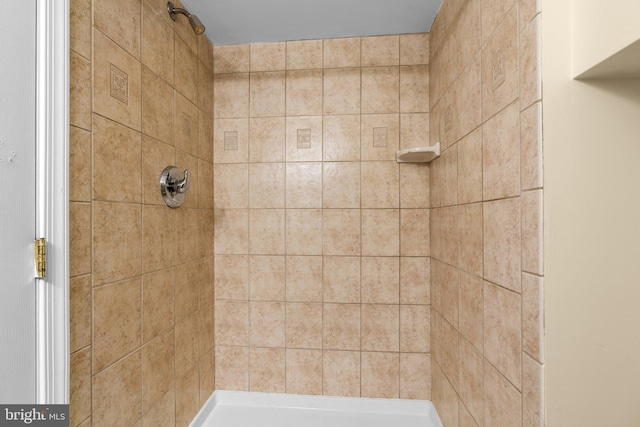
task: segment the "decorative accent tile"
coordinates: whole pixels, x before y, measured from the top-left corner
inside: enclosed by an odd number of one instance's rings
[[[361,160],[365,161],[386,160],[395,162],[396,153],[399,148],[400,134],[400,116],[397,114],[369,114],[361,116]]]
[[[517,20],[517,8],[512,8],[504,19],[500,18],[501,22],[489,39],[484,45],[481,52],[482,72],[481,82],[482,90],[482,120],[486,121],[519,97],[521,86],[519,68],[519,54]],[[482,30],[486,29],[483,24]]]
[[[246,163],[249,157],[249,118],[240,118],[238,119],[215,119],[213,124],[214,132],[214,146],[213,153],[214,163]],[[253,136],[260,136],[257,133]]]
[[[298,129],[297,132],[297,148],[300,149],[310,149],[311,147],[311,129]]]
[[[492,89],[495,90],[505,83],[506,79],[505,51],[504,48],[499,48],[494,54],[492,60]]]
[[[182,115],[182,131],[184,136],[190,138],[192,134],[191,132],[192,130],[191,121],[192,123],[191,116],[183,112]]]
[[[82,109],[82,116],[71,123],[90,131],[91,120],[90,111],[115,121],[140,132],[141,128],[142,104],[141,100],[142,88],[142,67],[141,63],[110,39],[94,27],[93,38],[93,47],[95,54],[91,63],[78,60],[70,64],[80,66],[71,70],[82,71],[83,76],[72,78],[72,89],[77,89],[71,91],[72,99],[83,103],[77,107]],[[75,93],[79,89],[81,94]],[[91,73],[91,79],[88,78]]]
[[[381,128],[373,128],[373,146],[376,147],[387,147],[388,133],[388,128],[384,127],[379,127]]]
[[[228,151],[231,150],[238,150],[238,132],[236,131],[225,131],[224,134],[224,150]]]
[[[322,156],[323,120],[323,116],[290,116],[286,118],[286,162],[299,162],[322,161]]]
[[[110,96],[128,105],[128,75],[123,71],[114,65],[110,63]]]
[[[445,108],[444,115],[444,132],[447,133],[452,130],[453,126],[453,110],[450,104]]]

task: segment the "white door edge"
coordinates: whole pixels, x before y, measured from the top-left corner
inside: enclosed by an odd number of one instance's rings
[[[36,118],[37,151],[36,227],[37,237],[46,237],[47,266],[46,279],[36,280],[37,307],[36,332],[37,342],[36,392],[37,404],[69,404],[69,304],[68,175],[69,143],[68,139],[69,115],[69,0],[37,0],[37,77]]]

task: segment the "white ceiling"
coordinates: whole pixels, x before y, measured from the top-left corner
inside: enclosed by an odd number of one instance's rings
[[[429,30],[442,0],[182,0],[185,7],[200,18],[206,28],[205,34],[214,45],[345,37],[425,32]]]

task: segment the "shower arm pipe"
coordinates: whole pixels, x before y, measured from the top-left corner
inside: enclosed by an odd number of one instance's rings
[[[174,15],[177,13],[184,15],[188,17],[192,16],[187,10],[182,8],[178,8],[173,5],[173,3],[169,2],[168,5],[168,9],[169,13]]]

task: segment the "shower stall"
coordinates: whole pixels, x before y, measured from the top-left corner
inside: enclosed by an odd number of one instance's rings
[[[336,38],[212,46],[196,16],[158,0],[120,1],[117,10],[107,1],[72,1],[70,140],[71,425],[189,425],[215,390],[397,399],[432,400],[445,426],[458,424],[511,425],[541,418],[537,376],[543,366],[541,339],[541,220],[540,83],[536,60],[540,11],[526,2],[512,2],[503,10],[482,11],[479,0],[464,2],[445,1],[429,33]],[[187,195],[177,209],[167,207],[158,185],[162,170],[171,165],[178,167],[174,195]],[[440,156],[429,163],[398,163],[397,151],[439,144]],[[127,176],[127,192],[113,184],[113,175]]]

